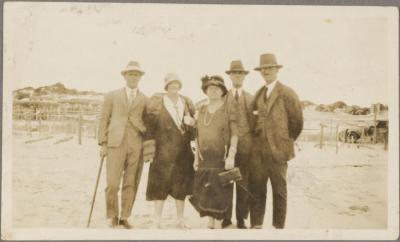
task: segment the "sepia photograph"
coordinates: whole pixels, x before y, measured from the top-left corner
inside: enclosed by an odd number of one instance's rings
[[[5,240],[95,240],[184,239],[273,240],[308,239],[393,240],[399,237],[399,21],[397,6],[297,6],[271,5],[60,2],[11,2],[3,4],[3,72],[1,238]]]

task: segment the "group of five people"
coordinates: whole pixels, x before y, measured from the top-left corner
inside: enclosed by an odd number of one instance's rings
[[[262,228],[265,213],[267,181],[271,181],[273,198],[273,227],[282,229],[285,224],[287,201],[287,162],[294,157],[294,142],[300,134],[303,127],[302,106],[295,92],[290,88],[278,81],[277,74],[282,65],[278,64],[274,55],[269,53],[260,55],[260,65],[254,69],[260,72],[266,83],[253,95],[242,89],[242,84],[249,71],[245,70],[240,60],[233,60],[227,73],[232,81],[232,89],[228,90],[222,77],[218,75],[201,77],[201,88],[207,97],[206,101],[194,105],[190,98],[179,94],[183,84],[177,74],[168,73],[165,78],[165,92],[156,94],[148,98],[138,90],[138,82],[144,73],[138,62],[131,61],[122,73],[127,86],[105,95],[99,127],[98,143],[101,147],[100,154],[107,157],[106,165],[107,171],[106,206],[108,218],[112,227],[122,226],[128,229],[132,227],[128,220],[135,200],[144,162],[150,162],[146,199],[155,203],[154,228],[162,228],[162,213],[164,202],[169,195],[175,198],[179,228],[188,228],[183,215],[185,198],[190,196],[190,201],[202,217],[209,216],[208,228],[226,228],[231,226],[233,203],[233,184],[222,184],[218,177],[221,172],[238,167],[242,176],[241,185],[236,187],[236,216],[238,228],[246,228],[245,220],[250,213],[250,227],[257,229]],[[119,211],[118,191],[122,177],[121,204],[121,211]]]

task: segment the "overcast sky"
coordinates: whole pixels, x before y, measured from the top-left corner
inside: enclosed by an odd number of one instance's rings
[[[331,103],[341,99],[349,104],[366,105],[376,102],[388,103],[388,67],[390,62],[388,40],[388,13],[384,8],[318,7],[239,6],[229,5],[127,4],[103,3],[99,4],[85,3],[8,3],[5,7],[4,65],[5,81],[13,85],[13,89],[29,86],[37,87],[61,82],[69,88],[105,92],[125,85],[120,72],[130,60],[138,60],[146,73],[141,80],[140,88],[147,95],[162,91],[165,73],[172,71],[177,72],[184,81],[182,93],[191,97],[196,101],[204,97],[200,89],[200,77],[205,74],[219,74],[223,76],[227,85],[232,86],[226,72],[232,59],[241,59],[246,69],[252,71],[246,78],[244,88],[253,93],[264,83],[261,77],[254,69],[259,63],[259,55],[263,53],[274,53],[283,67],[279,74],[279,80],[294,89],[302,100],[309,100],[319,103]]]

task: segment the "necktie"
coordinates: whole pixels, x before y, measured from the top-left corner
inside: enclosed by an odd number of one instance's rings
[[[266,87],[265,90],[264,101],[266,102],[268,98],[268,87]]]
[[[132,104],[135,97],[135,93],[134,90],[130,90],[130,93],[129,98],[130,104]]]
[[[239,99],[238,90],[235,90],[235,100],[238,101]]]

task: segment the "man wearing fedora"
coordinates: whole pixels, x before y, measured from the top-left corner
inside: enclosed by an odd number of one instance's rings
[[[265,81],[265,85],[256,92],[254,100],[252,104],[252,112],[254,119],[254,145],[252,155],[250,173],[250,190],[253,196],[250,207],[250,218],[252,228],[262,228],[265,212],[267,188],[267,181],[270,180],[272,186],[273,204],[273,226],[279,229],[284,228],[286,215],[287,201],[287,162],[294,157],[294,143],[302,131],[303,125],[303,117],[301,104],[297,95],[292,89],[277,80],[277,74],[282,65],[277,64],[276,57],[272,54],[262,54],[260,57],[260,66],[255,68],[261,75]]]
[[[115,228],[120,225],[127,229],[133,228],[128,221],[132,210],[138,187],[143,165],[142,148],[146,130],[144,119],[146,109],[147,97],[138,90],[138,84],[144,72],[140,67],[139,63],[135,61],[130,61],[125,69],[121,73],[126,81],[126,86],[117,90],[112,91],[105,95],[99,126],[98,137],[98,143],[101,147],[100,156],[107,156],[106,163],[107,189],[106,187],[106,212],[107,218],[111,220],[111,227]],[[121,205],[121,214],[119,210],[119,202],[118,195],[121,178],[122,178]]]
[[[247,189],[248,187],[249,162],[252,144],[252,123],[251,104],[253,100],[253,96],[242,88],[244,80],[249,71],[245,70],[241,61],[242,60],[233,60],[230,65],[230,69],[225,72],[230,78],[232,82],[232,88],[226,96],[226,101],[228,104],[228,108],[232,109],[236,116],[238,131],[238,146],[235,158],[235,167],[237,167],[241,170],[242,178],[241,185]],[[236,186],[236,211],[237,227],[241,229],[246,229],[245,220],[248,216],[249,210],[249,197],[247,191],[240,186]],[[226,227],[232,224],[231,219],[224,219],[221,227]],[[232,215],[232,205],[229,209],[230,218]]]

